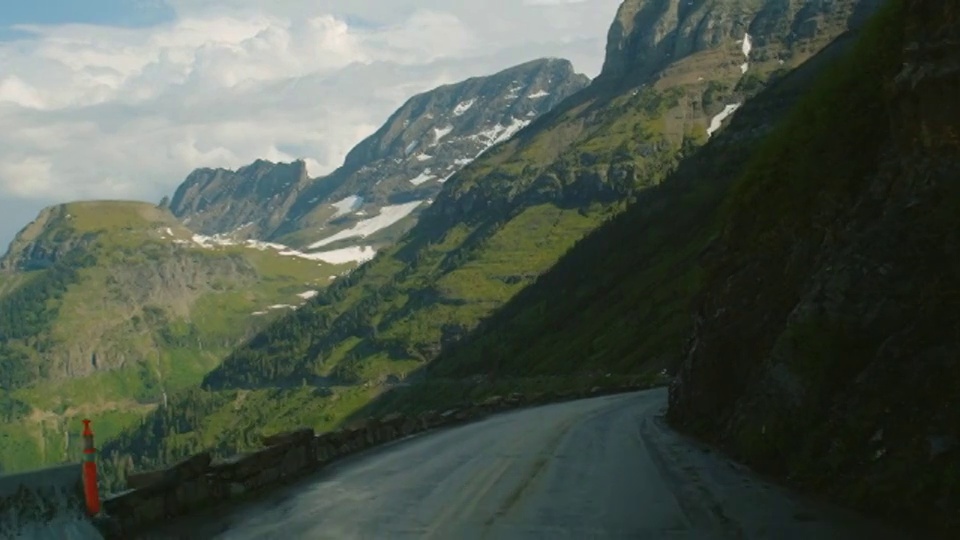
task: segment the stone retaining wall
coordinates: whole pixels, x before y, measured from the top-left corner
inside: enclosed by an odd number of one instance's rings
[[[0,476],[0,538],[35,538],[39,539],[96,538],[96,533],[87,520],[81,480],[82,469],[80,463],[21,473]]]
[[[468,422],[499,412],[521,407],[594,396],[637,391],[648,386],[627,386],[614,389],[597,387],[582,393],[496,396],[463,408],[429,412],[414,416],[393,413],[381,418],[372,418],[338,430],[317,435],[309,428],[270,436],[263,439],[263,449],[234,456],[221,461],[212,460],[210,453],[199,454],[163,470],[132,474],[127,478],[128,490],[103,500],[104,519],[97,523],[106,539],[131,538],[140,532],[149,531],[153,525],[194,512],[225,504],[263,492],[302,477],[338,459],[372,447],[436,428]]]

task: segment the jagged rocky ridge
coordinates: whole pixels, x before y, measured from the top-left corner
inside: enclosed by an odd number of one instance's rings
[[[395,112],[379,130],[357,145],[346,157],[343,166],[328,175],[311,179],[302,160],[291,164],[275,164],[261,160],[240,170],[200,169],[189,176],[170,201],[170,208],[185,224],[206,235],[220,235],[276,241],[300,248],[328,250],[361,242],[379,247],[409,228],[410,219],[399,229],[392,227],[429,204],[447,178],[494,145],[505,140],[589,82],[585,76],[576,74],[568,60],[543,59],[521,64],[498,73],[443,86],[413,97]]]
[[[308,175],[305,162],[301,160],[290,163],[274,163],[264,160],[257,160],[252,164],[237,170],[202,168],[191,173],[177,189],[172,198],[161,205],[166,206],[191,229],[203,235],[230,233],[241,238],[254,238],[266,231],[274,230],[280,226],[285,215],[303,190],[314,181]]]

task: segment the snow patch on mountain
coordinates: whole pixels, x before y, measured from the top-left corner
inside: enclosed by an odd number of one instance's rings
[[[461,116],[471,108],[475,103],[477,99],[469,99],[471,100],[464,101],[458,104],[454,109],[453,114],[456,116]]]
[[[419,185],[431,180],[435,178],[435,175],[431,174],[431,169],[427,168],[416,177],[408,181],[414,185]]]
[[[331,204],[338,211],[331,217],[335,218],[357,211],[362,205],[364,201],[362,197],[356,195],[352,195]]]
[[[390,226],[398,222],[413,212],[423,201],[419,200],[403,204],[384,206],[380,211],[379,215],[359,222],[349,229],[344,230],[310,245],[308,249],[316,249],[340,240],[356,237],[365,237]]]
[[[550,95],[550,93],[543,90],[541,90],[526,96],[530,99],[536,99],[545,97]]]
[[[440,143],[442,139],[448,135],[453,131],[454,127],[452,125],[444,128],[433,128],[434,134],[434,146]]]
[[[363,263],[373,259],[377,252],[372,246],[353,246],[341,249],[314,253],[312,255],[322,260],[331,264],[344,264],[352,262]]]
[[[486,152],[489,148],[509,139],[532,122],[528,120],[522,120],[512,117],[510,124],[505,126],[498,122],[495,126],[471,136],[472,139],[482,143],[485,147],[474,159]]]
[[[735,112],[741,105],[741,103],[729,104],[719,113],[713,117],[707,130],[708,136],[712,136],[715,132],[721,128],[723,121]]]
[[[741,50],[747,60],[740,66],[741,72],[744,74],[748,72],[749,66],[750,54],[752,50],[752,40],[751,36],[746,32],[742,41],[741,42],[742,45]]]
[[[229,236],[223,235],[208,236],[202,235],[192,235],[192,244],[207,249],[211,249],[235,247],[254,249],[261,251],[271,250],[277,252],[278,256],[294,257],[308,260],[333,264],[343,264],[324,253],[307,253],[282,244],[261,241],[250,239],[242,241],[233,240]],[[182,240],[174,240],[178,244],[190,244],[191,242]]]

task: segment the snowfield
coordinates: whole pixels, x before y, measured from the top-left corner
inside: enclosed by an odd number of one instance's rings
[[[736,111],[741,106],[740,102],[735,104],[727,105],[723,110],[712,118],[708,129],[707,130],[708,136],[712,136],[715,132],[719,130],[722,125],[722,122]]]
[[[472,100],[465,101],[458,104],[454,109],[453,114],[456,116],[461,116],[470,109],[474,105],[476,101],[475,99],[470,99]]]
[[[403,204],[386,206],[382,208],[379,215],[359,222],[349,229],[344,230],[310,245],[307,249],[314,250],[340,240],[356,237],[366,237],[390,226],[405,218],[425,201],[421,200]]]
[[[435,178],[435,176],[431,173],[431,169],[427,168],[416,177],[408,181],[414,185],[420,185]]]
[[[354,246],[351,247],[323,252],[319,252],[310,254],[318,259],[333,264],[344,264],[352,262],[363,263],[373,259],[377,252],[372,246]]]
[[[364,201],[362,197],[354,195],[352,195],[331,204],[336,210],[335,214],[331,217],[334,218],[339,217],[357,211],[362,205]]]

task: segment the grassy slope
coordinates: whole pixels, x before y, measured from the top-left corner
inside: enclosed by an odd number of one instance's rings
[[[93,418],[100,441],[139,421],[168,394],[197,384],[239,341],[282,312],[256,318],[250,314],[273,304],[299,304],[298,292],[325,287],[342,268],[246,248],[232,247],[214,251],[176,246],[154,234],[158,227],[172,227],[180,237],[190,236],[169,216],[141,203],[76,203],[67,205],[68,220],[50,227],[45,234],[66,230],[72,236],[96,233],[96,242],[77,250],[91,257],[84,266],[66,274],[59,288],[49,286],[54,275],[73,262],[70,258],[52,268],[5,275],[0,285],[0,303],[11,317],[0,325],[4,351],[25,351],[24,363],[6,364],[4,390],[0,390],[0,461],[4,470],[19,470],[75,458],[81,417]],[[87,339],[128,359],[121,366],[75,377],[63,377],[62,362],[73,346]],[[164,289],[161,281],[139,282],[161,265],[209,275],[190,284],[203,289],[182,298],[177,290]],[[220,273],[238,268],[250,270],[251,275]],[[25,375],[17,382],[13,376],[21,366]],[[10,321],[36,321],[30,325],[13,325]]]

